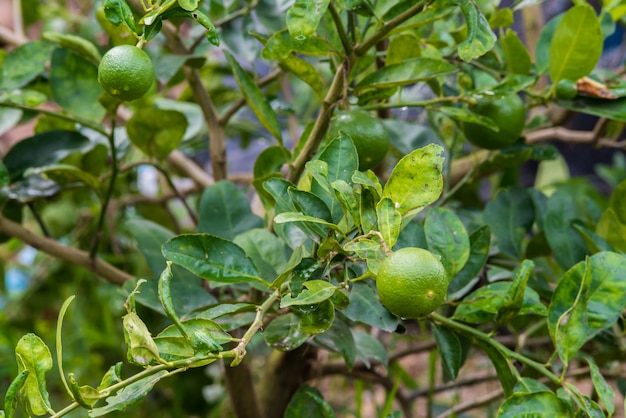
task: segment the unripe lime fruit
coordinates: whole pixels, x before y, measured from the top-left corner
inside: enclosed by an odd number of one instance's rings
[[[471,110],[478,115],[487,117],[491,119],[500,130],[495,131],[483,125],[466,122],[462,123],[462,129],[466,137],[470,143],[481,148],[493,150],[500,149],[512,145],[520,136],[525,125],[526,113],[526,109],[523,102],[517,94],[512,94],[502,97],[489,97],[481,98],[476,105]]]
[[[557,84],[555,88],[555,94],[558,99],[570,100],[577,96],[578,93],[577,84],[575,81],[565,79],[561,79]]]
[[[352,110],[343,113],[333,118],[328,132],[326,136],[327,140],[331,140],[339,135],[341,130],[352,138],[359,158],[359,170],[363,171],[374,167],[381,163],[388,151],[390,142],[388,134],[382,122],[368,112],[363,110]]]
[[[444,301],[447,294],[448,280],[446,270],[438,257],[432,253],[424,249],[412,247],[407,247],[394,252],[381,263],[377,276],[376,284],[381,302],[389,311],[403,318],[414,319],[423,317],[434,311]]]
[[[154,68],[150,57],[142,50],[136,46],[128,45],[121,45],[113,48],[106,52],[99,65],[98,72],[98,80],[102,87],[112,95],[122,100],[129,101],[137,99],[146,94],[154,82]]]

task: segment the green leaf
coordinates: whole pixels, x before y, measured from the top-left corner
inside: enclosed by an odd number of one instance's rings
[[[258,281],[264,284],[269,284],[259,277],[257,269],[251,260],[240,247],[229,241],[219,237],[207,234],[187,234],[174,237],[163,244],[162,252],[166,259],[180,265],[203,279],[225,283],[252,282]]]
[[[471,0],[451,0],[460,7],[465,18],[468,29],[468,34],[466,39],[459,44],[457,52],[460,58],[464,61],[468,62],[483,55],[492,49],[495,44],[496,36],[491,29],[488,22],[477,6],[475,2]]]
[[[463,344],[460,335],[450,329],[438,326],[434,324],[432,330],[438,350],[442,360],[442,365],[445,381],[456,380],[459,371],[464,362],[467,353],[467,349]]]
[[[333,221],[331,213],[325,202],[314,194],[306,191],[290,187],[288,192],[293,202],[297,209],[306,215],[311,216],[315,218],[322,219],[330,223]],[[328,228],[318,224],[308,224],[308,227],[312,229],[318,236],[323,237],[327,236],[328,232]]]
[[[352,330],[353,335],[357,349],[357,358],[363,362],[367,368],[372,368],[371,360],[386,367],[388,366],[388,357],[387,350],[379,339],[369,334],[362,331]]]
[[[253,111],[261,123],[277,140],[282,147],[282,136],[281,129],[274,111],[269,104],[265,96],[249,75],[243,69],[231,54],[226,51],[225,55],[233,71],[235,79],[245,98],[247,103]]]
[[[598,404],[588,396],[582,393],[576,386],[569,382],[565,382],[564,386],[569,390],[567,398],[570,404],[570,405],[575,404],[584,416],[592,418],[605,418],[604,412]],[[563,399],[565,397],[559,396]]]
[[[508,397],[506,401],[499,408],[497,418],[515,418],[523,416],[530,416],[538,418],[547,418],[551,417],[558,418],[567,418],[571,416],[567,405],[552,392],[547,391],[526,393],[516,393]]]
[[[394,168],[383,190],[383,197],[388,197],[394,202],[394,206],[399,210],[403,217],[411,216],[422,210],[425,206],[432,203],[438,199],[443,189],[442,169],[443,165],[443,149],[438,145],[432,144],[415,150],[401,159]]]
[[[33,80],[45,70],[46,64],[50,59],[50,55],[54,49],[56,45],[43,41],[32,41],[24,44],[16,48],[5,57],[0,68],[0,90],[14,90],[24,86]]]
[[[609,415],[609,416],[613,416],[615,409],[615,394],[613,388],[609,385],[596,364],[591,357],[585,356],[585,358],[590,368],[591,376],[594,388],[599,398]]]
[[[476,339],[475,343],[486,353],[493,365],[503,390],[505,396],[510,396],[513,392],[516,382],[516,378],[512,371],[512,366],[509,362],[509,358],[495,347],[492,345],[480,339]]]
[[[323,98],[323,90],[324,88],[323,81],[319,73],[315,67],[307,61],[294,55],[290,55],[279,60],[281,68],[287,72],[292,73],[310,86],[319,98]]]
[[[310,335],[300,329],[299,324],[300,320],[293,312],[276,317],[265,329],[263,335],[268,346],[279,351],[291,351],[304,344]]]
[[[596,227],[596,232],[603,238],[608,241],[615,250],[626,254],[626,181],[622,181],[613,191],[609,202],[609,206],[602,215]]]
[[[441,261],[447,271],[449,279],[455,276],[464,266],[468,260],[470,255],[470,243],[468,234],[461,220],[450,210],[446,208],[438,207],[429,209],[424,222],[424,228],[428,249],[441,257]]]
[[[207,233],[231,240],[240,234],[254,228],[258,228],[263,226],[263,220],[259,217],[253,214],[250,208],[250,204],[246,194],[233,183],[225,180],[223,180],[207,187],[202,194],[199,205],[199,219],[198,232]]]
[[[535,66],[539,75],[544,74],[548,71],[550,63],[550,51],[552,38],[557,27],[565,14],[558,14],[546,23],[541,30],[539,38],[537,42],[535,56]]]
[[[319,334],[327,331],[333,324],[335,317],[335,308],[333,304],[330,300],[324,300],[323,302],[313,305],[304,309],[307,311],[303,313],[299,325],[300,329],[305,332],[311,334]]]
[[[620,278],[620,272],[626,271],[626,256],[611,252],[600,252],[575,265],[562,276],[557,285],[548,310],[548,327],[555,346],[568,342],[572,344],[572,348],[562,346],[565,354],[574,354],[576,345],[580,346],[593,338],[599,333],[611,327],[618,319],[626,306],[626,282]],[[567,338],[569,340],[561,342],[560,338]],[[580,321],[575,324],[571,321]]]
[[[100,400],[101,396],[98,390],[88,385],[80,386],[76,380],[73,373],[69,373],[69,380],[68,384],[73,397],[76,402],[84,408],[90,409]]]
[[[97,389],[99,391],[109,387],[116,383],[122,382],[121,373],[121,368],[122,362],[119,362],[109,368],[103,377],[100,384]]]
[[[292,38],[297,41],[305,41],[314,34],[319,24],[327,9],[330,2],[329,0],[295,0],[294,4],[288,9],[286,16],[287,27]]]
[[[280,308],[283,308],[295,305],[311,305],[319,303],[328,299],[336,292],[336,286],[324,280],[312,280],[303,282],[303,290],[295,298],[288,294],[282,297],[280,304]]]
[[[448,300],[454,300],[463,296],[465,292],[470,291],[467,289],[478,281],[478,277],[488,259],[491,239],[490,229],[488,225],[484,225],[469,236],[470,248],[470,254],[468,260],[461,270],[451,279],[448,289]]]
[[[397,209],[395,208],[393,203],[390,198],[383,198],[377,203],[376,210],[378,222],[378,229],[382,236],[388,248],[392,248],[395,244],[399,235],[401,227],[401,216]]]
[[[360,209],[360,218],[361,230],[365,235],[371,231],[376,231],[378,226],[378,218],[376,210],[376,205],[377,199],[374,193],[371,189],[361,189]],[[397,211],[397,206],[394,202],[394,207]]]
[[[106,398],[107,405],[102,407],[92,409],[88,414],[91,417],[97,417],[105,415],[115,411],[123,411],[129,406],[135,403],[147,395],[158,381],[170,374],[167,370],[161,370],[153,374],[145,377],[125,387],[119,391],[113,396]]]
[[[306,215],[300,212],[284,212],[277,215],[274,219],[275,224],[280,224],[294,222],[302,222],[306,224],[310,223],[323,225],[328,227],[343,235],[343,231],[336,225],[319,218],[314,217]]]
[[[520,187],[512,187],[498,193],[496,198],[487,203],[484,214],[484,219],[490,227],[497,240],[498,247],[502,253],[516,259],[520,259],[524,252],[522,246],[525,238],[532,226],[534,219],[534,211],[531,197],[527,190]]]
[[[27,169],[47,166],[61,161],[73,152],[84,152],[93,145],[90,142],[86,137],[75,131],[49,131],[22,140],[13,146],[5,156],[3,161],[10,175],[12,181],[20,180]]]
[[[496,124],[491,118],[477,114],[470,110],[465,108],[456,107],[448,106],[441,106],[436,110],[442,113],[447,116],[457,121],[462,122],[471,123],[483,126],[495,131],[499,131],[499,128]]]
[[[242,248],[258,269],[262,278],[271,282],[276,278],[278,272],[283,271],[287,262],[286,257],[286,248],[283,241],[266,229],[256,228],[247,231],[237,236],[233,242]]]
[[[118,26],[123,23],[125,23],[133,33],[137,33],[134,17],[131,9],[125,0],[104,0],[103,5],[105,15],[108,21],[110,21],[113,25]]]
[[[123,318],[124,335],[127,348],[127,358],[130,363],[142,366],[148,366],[157,362],[160,360],[158,349],[152,338],[151,334],[145,324],[135,312],[129,312]]]
[[[388,65],[377,71],[368,75],[359,82],[356,87],[357,90],[372,89],[382,89],[392,87],[396,87],[430,80],[451,74],[457,71],[456,67],[446,61],[433,58],[420,57],[407,60],[400,63]]]
[[[512,284],[511,285],[507,292],[502,305],[498,311],[497,318],[498,320],[509,319],[517,315],[522,308],[528,281],[535,264],[532,260],[524,260],[516,269]]]
[[[309,37],[306,42],[300,42],[293,39],[289,34],[288,30],[284,29],[273,34],[267,41],[262,52],[262,57],[267,60],[283,59],[287,58],[293,53],[311,56],[329,56],[332,52],[332,46],[323,38],[316,36]]]
[[[27,378],[30,373],[29,369],[24,369],[13,379],[8,388],[4,398],[4,411],[6,418],[13,418],[18,404],[18,395],[26,383]]]
[[[602,52],[603,38],[600,23],[593,8],[587,4],[580,4],[568,10],[558,24],[551,41],[549,60],[549,71],[553,85],[563,79],[576,80],[587,75],[594,69],[600,58]]]
[[[391,38],[387,50],[387,54],[386,65],[397,64],[410,59],[421,57],[422,51],[418,38],[413,33],[403,33]]]
[[[37,416],[52,413],[48,393],[46,389],[46,384],[45,375],[52,367],[53,363],[51,354],[49,349],[43,341],[36,335],[32,333],[28,333],[21,338],[18,342],[15,350],[18,366],[18,372],[29,371],[26,380],[21,389],[20,393],[28,404],[28,410]]]
[[[88,40],[80,36],[69,34],[49,31],[42,34],[42,39],[51,42],[55,43],[62,47],[75,52],[95,65],[99,64],[101,56],[96,46]]]
[[[315,342],[332,351],[339,353],[344,359],[349,369],[353,367],[357,351],[355,341],[349,326],[339,320],[335,320],[330,329],[324,333],[320,334],[315,337]]]
[[[341,312],[350,320],[360,323],[367,324],[387,332],[394,332],[399,324],[398,318],[382,306],[373,287],[365,281],[354,282],[349,293],[350,304]]]
[[[82,183],[94,191],[99,195],[101,194],[101,184],[99,179],[90,173],[72,165],[66,164],[53,164],[39,168],[30,169],[25,172],[25,176],[34,175],[41,175],[45,178],[47,178],[62,186],[72,186],[78,183]]]
[[[563,100],[555,102],[560,106],[581,113],[602,117],[621,122],[626,122],[626,98],[622,98],[615,100],[598,99],[583,97],[577,97],[575,101],[565,101]]]
[[[197,9],[198,8],[199,0],[178,0],[178,3],[181,8],[187,11],[193,11]]]
[[[318,389],[305,384],[301,386],[292,397],[285,411],[284,418],[305,418],[309,417],[330,418],[334,418],[335,414],[329,404],[324,400],[323,396]]]
[[[526,394],[530,393],[548,391],[550,390],[548,386],[541,382],[537,380],[527,377],[521,377],[516,384],[514,389],[514,393],[522,393]]]
[[[360,202],[353,187],[345,181],[340,179],[332,183],[332,187],[335,192],[335,197],[340,204],[345,214],[350,215],[355,226],[360,227],[360,219],[359,206]]]
[[[532,61],[527,49],[514,30],[508,29],[504,37],[502,37],[500,41],[508,69],[511,73],[527,75],[532,71]]]
[[[205,318],[198,317],[181,321],[178,325],[171,325],[161,331],[155,339],[155,343],[159,346],[159,354],[162,348],[168,346],[162,342],[167,339],[171,342],[171,338],[177,338],[184,337],[184,343],[180,345],[190,351],[177,353],[169,352],[170,356],[177,354],[183,357],[188,357],[194,355],[204,355],[221,351],[222,349],[221,345],[232,342],[232,337],[224,331],[222,327],[216,322]],[[185,335],[191,336],[189,340]]]
[[[187,118],[181,113],[177,111],[142,107],[136,111],[128,121],[126,127],[130,141],[135,146],[148,156],[163,160],[172,151],[180,145],[188,125]]]

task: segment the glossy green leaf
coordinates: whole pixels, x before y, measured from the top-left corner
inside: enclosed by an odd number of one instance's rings
[[[295,349],[305,343],[311,335],[306,333],[300,329],[298,316],[293,313],[289,313],[277,317],[266,327],[263,334],[265,341],[269,347],[281,351],[290,351]]]
[[[327,9],[330,2],[329,0],[295,0],[294,4],[288,9],[286,16],[287,27],[292,38],[297,41],[305,41],[314,34],[319,24]]]
[[[511,282],[498,281],[481,287],[463,299],[455,311],[453,318],[464,322],[473,323],[485,323],[495,321],[499,311],[503,306],[512,285]],[[523,300],[518,315],[531,315],[547,316],[547,309],[541,302],[539,296],[536,291],[529,287],[526,287]]]
[[[0,90],[12,90],[17,89],[26,85],[42,73],[46,69],[46,64],[50,59],[50,55],[56,46],[51,43],[43,41],[32,41],[24,44],[16,48],[5,57],[0,68]]]
[[[294,55],[290,55],[280,60],[280,67],[287,72],[292,73],[310,86],[319,98],[323,98],[323,91],[324,87],[322,78],[315,67],[307,61]]]
[[[344,245],[343,249],[348,252],[354,252],[359,258],[364,259],[367,263],[368,270],[375,275],[377,274],[381,263],[383,262],[387,255],[381,241],[375,238],[361,238],[349,242]]]
[[[447,328],[441,327],[434,324],[432,330],[442,362],[443,374],[446,381],[456,380],[459,371],[465,359],[467,352],[462,343],[461,336],[452,330]]]
[[[527,49],[514,30],[508,29],[504,37],[502,37],[500,41],[505,58],[508,70],[512,73],[526,75],[530,74],[532,67],[532,61]]]
[[[158,279],[158,296],[164,311],[168,317],[180,331],[185,338],[189,340],[190,338],[180,320],[175,310],[170,289],[170,284],[173,278],[173,275],[171,269],[172,263],[168,261],[165,268]]]
[[[311,308],[307,308],[305,314],[304,312],[298,325],[303,332],[311,334],[319,334],[327,331],[333,324],[335,317],[335,308],[333,304],[330,300],[325,300],[322,302],[315,305]]]
[[[124,22],[132,32],[136,33],[137,31],[134,17],[129,5],[125,0],[104,0],[103,5],[105,15],[108,21],[112,23],[113,25],[118,26]]]
[[[536,47],[535,58],[535,65],[538,74],[544,74],[548,71],[550,63],[550,58],[551,40],[558,25],[565,14],[558,14],[558,15],[549,20],[542,28],[540,34]]]
[[[28,333],[19,340],[16,346],[15,350],[18,366],[18,374],[25,370],[29,372],[25,382],[20,391],[22,398],[27,402],[28,408],[35,415],[42,415],[50,413],[51,409],[48,393],[46,387],[46,373],[51,370],[53,363],[52,357],[49,349],[43,341],[36,335],[32,333]]]
[[[383,197],[388,197],[394,202],[394,206],[399,210],[403,217],[411,216],[422,210],[425,206],[432,203],[438,199],[443,189],[442,169],[443,165],[443,149],[438,145],[432,144],[415,150],[401,159],[394,168],[383,190]]]
[[[604,412],[598,403],[585,394],[578,388],[570,382],[565,382],[564,385],[567,389],[568,398],[570,405],[575,404],[579,409],[580,413],[587,417],[594,418],[606,418]]]
[[[333,218],[329,209],[325,202],[314,194],[306,191],[290,187],[288,192],[293,202],[297,209],[306,215],[333,223]],[[318,236],[323,237],[328,234],[328,228],[318,224],[310,224],[308,225]]]
[[[518,259],[522,258],[524,239],[530,230],[534,220],[534,212],[531,197],[527,190],[520,187],[514,187],[500,191],[494,199],[487,203],[484,215],[484,219],[490,227],[497,240],[498,247],[502,253],[511,257]]]
[[[353,335],[357,349],[357,358],[364,362],[366,367],[371,368],[373,364],[380,364],[386,367],[388,366],[388,357],[387,350],[381,341],[371,334],[353,329]]]
[[[166,110],[154,108],[139,108],[128,121],[126,127],[129,138],[132,144],[138,148],[149,157],[153,157],[162,160],[180,145],[188,125],[187,119],[182,113],[172,110]]]
[[[392,87],[396,87],[430,80],[451,74],[457,71],[456,67],[446,61],[433,58],[420,57],[407,60],[400,63],[388,65],[377,71],[368,75],[356,85],[356,90],[371,89],[380,89]]]
[[[397,317],[383,307],[378,298],[375,290],[369,283],[362,281],[353,283],[349,293],[350,299],[350,304],[341,312],[348,318],[353,321],[370,325],[376,328],[389,332],[395,331],[399,323]]]
[[[377,200],[381,198],[382,192],[382,187],[379,178],[370,170],[365,171],[367,172],[355,171],[353,174],[351,179],[354,184],[363,186],[363,188],[369,189]]]
[[[626,306],[626,282],[620,278],[620,272],[626,271],[626,256],[611,252],[600,252],[577,264],[565,273],[559,281],[551,301],[548,312],[548,323],[550,334],[558,349],[560,344],[564,353],[574,354],[576,345],[581,346],[602,331],[611,327],[618,319]],[[570,337],[560,343],[560,338]],[[571,348],[564,343],[572,344]]]
[[[609,100],[581,97],[571,101],[557,101],[557,104],[562,107],[578,112],[601,117],[621,122],[626,122],[626,98],[622,98],[615,100]]]
[[[468,29],[467,38],[458,45],[458,55],[464,61],[468,62],[485,54],[491,50],[495,44],[496,36],[491,29],[488,22],[474,1],[468,0],[453,0],[452,2],[456,4],[460,7],[465,18]]]
[[[332,188],[334,189],[336,198],[345,213],[350,215],[354,224],[358,227],[360,226],[360,216],[359,209],[360,201],[353,187],[345,181],[340,179],[332,183]]]
[[[541,392],[525,393],[516,393],[508,397],[504,403],[499,408],[497,418],[515,418],[523,416],[532,416],[538,418],[547,418],[551,417],[558,418],[567,418],[571,417],[570,412],[565,403],[552,392],[546,391]]]
[[[583,259],[588,253],[587,245],[583,239],[573,226],[573,222],[581,217],[579,206],[577,200],[584,199],[584,195],[580,193],[576,196],[564,189],[559,189],[551,195],[548,201],[544,228],[546,233],[546,237],[554,253],[555,258],[563,268],[568,269]]]
[[[155,363],[160,359],[157,347],[153,340],[148,328],[138,315],[134,312],[129,312],[123,318],[124,335],[127,348],[127,358],[130,363],[142,366],[148,366]]]
[[[527,377],[521,377],[516,384],[514,389],[514,393],[523,393],[525,394],[537,392],[548,391],[550,390],[548,386],[541,382],[537,380]]]
[[[464,296],[464,292],[467,292],[469,287],[473,286],[478,280],[478,276],[484,267],[489,255],[491,239],[490,229],[488,225],[484,225],[469,236],[470,248],[470,255],[465,265],[451,280],[448,289],[448,300],[454,300]]]
[[[372,231],[376,231],[378,227],[378,219],[376,209],[377,199],[371,189],[361,189],[360,208],[359,207],[360,217],[361,231],[366,234]],[[393,207],[396,207],[395,203]]]
[[[232,338],[226,333],[218,323],[212,320],[203,318],[193,318],[181,321],[177,324],[171,325],[166,328],[154,339],[155,343],[159,349],[159,355],[164,348],[172,361],[178,358],[171,358],[177,355],[182,357],[196,355],[206,356],[207,354],[222,351],[221,345],[232,342]],[[184,342],[179,341],[177,349],[182,351],[168,351],[174,342],[173,338],[181,338]],[[188,350],[184,352],[181,350]]]
[[[470,256],[470,241],[466,230],[460,219],[450,209],[439,207],[429,209],[424,222],[424,229],[429,251],[433,252],[441,257],[441,261],[447,271],[449,279],[453,277],[464,267]]]
[[[13,418],[17,407],[19,399],[18,395],[22,388],[26,383],[27,378],[30,373],[29,369],[24,369],[12,380],[8,388],[4,397],[4,411],[6,418]]]
[[[388,248],[392,248],[395,244],[399,235],[401,227],[401,216],[397,209],[394,206],[393,202],[388,198],[383,198],[378,203],[376,207],[378,230],[382,235],[384,241]]]
[[[418,38],[412,33],[409,32],[400,34],[391,38],[387,50],[386,66],[387,65],[397,64],[410,59],[421,57],[422,51]]]
[[[263,220],[259,217],[253,214],[250,208],[250,204],[245,192],[238,188],[234,183],[223,180],[207,187],[202,194],[199,205],[199,219],[198,232],[207,233],[231,240],[240,234],[254,228],[259,228],[263,226]]]
[[[193,11],[197,9],[198,8],[199,0],[178,0],[178,3],[181,8],[187,11]]]
[[[122,362],[119,362],[109,368],[102,378],[99,386],[97,387],[98,391],[102,390],[122,381],[121,374],[121,370]]]
[[[100,195],[101,189],[101,184],[99,179],[90,173],[72,165],[66,164],[52,164],[39,168],[27,170],[25,174],[27,176],[37,174],[49,179],[62,186],[73,186],[80,182]]]
[[[282,297],[280,304],[280,308],[283,308],[295,305],[311,305],[319,303],[328,299],[336,292],[336,286],[324,280],[311,280],[303,283],[303,290],[295,298],[288,294]]]
[[[506,294],[502,305],[498,311],[497,319],[499,320],[511,318],[518,314],[523,305],[525,293],[530,276],[535,266],[534,262],[530,260],[523,260],[521,264],[516,268],[512,283]]]
[[[576,80],[587,75],[594,69],[600,58],[602,52],[603,38],[599,20],[593,8],[587,4],[580,4],[569,9],[558,24],[552,37],[549,58],[549,73],[554,84],[563,79]]]
[[[293,53],[311,56],[326,56],[332,54],[332,48],[328,41],[318,36],[312,36],[308,38],[306,42],[301,42],[296,40],[290,36],[288,30],[284,29],[273,34],[267,41],[261,54],[264,59],[270,60],[287,58]]]
[[[324,400],[323,396],[319,390],[308,385],[302,385],[291,398],[285,411],[284,418],[305,418],[309,417],[328,418],[334,418],[335,414],[329,404]]]
[[[73,373],[69,373],[68,378],[68,383],[73,399],[83,407],[83,408],[90,409],[100,400],[101,396],[98,390],[88,385],[80,386],[76,380]]]
[[[349,369],[353,367],[357,352],[355,341],[349,326],[337,319],[333,323],[332,327],[322,334],[317,335],[314,340],[315,342],[332,351],[339,353],[344,359]]]
[[[476,339],[475,344],[479,346],[487,355],[493,365],[503,390],[505,396],[509,396],[513,394],[513,390],[516,383],[516,378],[512,371],[512,365],[509,358],[495,347],[481,339]]]
[[[492,119],[485,116],[479,115],[473,112],[469,109],[459,107],[445,106],[440,106],[437,110],[447,116],[457,121],[476,124],[484,126],[492,130],[497,131],[500,129]]]
[[[42,39],[57,44],[63,48],[74,51],[84,58],[96,65],[100,62],[101,56],[96,46],[90,41],[80,36],[71,34],[47,31],[42,34]]]
[[[267,284],[264,280],[259,277],[257,269],[251,260],[240,247],[229,241],[219,237],[207,234],[189,234],[177,236],[167,241],[163,246],[162,250],[165,258],[183,267],[202,278],[212,281],[227,283],[247,282],[256,281]]]
[[[123,411],[129,406],[144,398],[152,389],[157,382],[163,378],[168,376],[169,372],[166,370],[161,370],[153,374],[145,377],[125,387],[112,396],[106,398],[107,405],[102,407],[95,408],[88,412],[89,417],[97,417],[105,415],[115,411]]]
[[[14,181],[21,179],[25,171],[29,168],[35,168],[50,165],[61,161],[73,152],[83,152],[90,148],[92,145],[86,137],[75,131],[50,131],[44,133],[32,136],[21,141],[14,145],[5,156],[3,161],[10,174],[11,180]]]
[[[603,238],[608,241],[615,250],[626,254],[626,181],[622,181],[613,191],[609,202],[609,206],[602,215],[596,227],[596,232]]]
[[[287,262],[286,255],[286,248],[283,242],[275,235],[265,229],[259,228],[255,228],[247,231],[237,236],[233,242],[242,248],[258,269],[261,277],[270,282],[274,281],[278,272],[283,271]]]
[[[244,96],[248,105],[253,111],[261,123],[276,139],[282,146],[282,136],[281,129],[274,111],[267,101],[266,97],[248,74],[235,59],[232,55],[226,52],[225,55],[232,69],[236,81]]]

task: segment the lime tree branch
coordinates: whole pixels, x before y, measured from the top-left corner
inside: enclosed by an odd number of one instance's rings
[[[55,240],[37,235],[21,225],[9,220],[0,214],[0,233],[14,237],[35,248],[45,253],[67,262],[84,267],[110,282],[116,284],[120,285],[128,280],[132,280],[134,277],[125,272],[102,260],[97,258],[92,259],[88,253],[69,246],[61,244]]]
[[[510,349],[496,340],[491,336],[477,329],[446,317],[440,314],[434,312],[430,314],[430,318],[436,322],[444,326],[480,340],[492,346],[501,353],[533,369],[545,377],[553,383],[560,386],[562,383],[561,379],[549,370],[542,364],[533,360]]]

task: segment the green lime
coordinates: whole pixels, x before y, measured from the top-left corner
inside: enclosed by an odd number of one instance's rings
[[[136,46],[128,45],[121,45],[111,49],[103,56],[98,69],[98,80],[104,89],[114,96],[122,100],[129,101],[137,99],[146,94],[154,82],[154,68],[150,57],[142,50]]]
[[[496,131],[482,125],[466,122],[462,123],[462,129],[466,137],[470,143],[481,148],[493,150],[504,148],[511,145],[519,139],[525,124],[526,114],[526,109],[523,102],[517,94],[511,94],[503,97],[485,97],[480,99],[476,105],[471,110],[478,115],[490,118],[500,130]]]
[[[359,169],[363,171],[374,167],[381,163],[388,151],[390,142],[388,134],[382,122],[368,112],[363,110],[352,110],[341,114],[333,118],[328,132],[326,136],[327,141],[337,137],[341,131],[350,136],[353,141],[359,157]]]
[[[573,99],[578,94],[577,83],[574,81],[565,79],[561,79],[557,84],[555,90],[555,94],[558,99],[569,100]]]
[[[447,273],[439,258],[432,253],[424,249],[412,247],[407,247],[394,252],[381,263],[377,276],[376,284],[381,302],[391,312],[403,318],[412,319],[424,317],[441,305],[447,295],[448,281]]]

